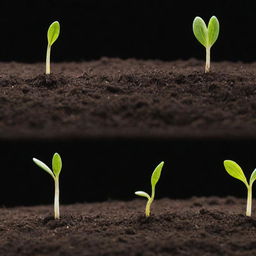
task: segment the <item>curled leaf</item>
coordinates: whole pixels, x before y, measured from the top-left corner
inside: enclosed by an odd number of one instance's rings
[[[150,197],[146,192],[140,191],[136,191],[135,194],[142,197],[147,197],[145,198],[150,199]]]
[[[37,165],[42,169],[48,173],[54,178],[55,178],[53,173],[49,167],[44,163],[41,161],[35,158],[33,158],[33,162]]]

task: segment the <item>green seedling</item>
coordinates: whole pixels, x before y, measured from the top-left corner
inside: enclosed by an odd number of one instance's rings
[[[56,152],[53,156],[52,161],[52,170],[45,164],[41,161],[35,158],[33,158],[34,163],[49,174],[50,174],[54,181],[55,186],[54,203],[54,217],[55,219],[59,219],[60,218],[59,201],[59,177],[62,167],[62,161],[60,155],[57,153]]]
[[[225,160],[224,162],[224,166],[227,172],[233,177],[242,181],[245,185],[247,189],[247,201],[246,216],[251,216],[252,204],[252,186],[254,182],[256,179],[256,168],[252,173],[249,182],[250,183],[248,183],[243,171],[239,165],[235,162],[230,160]]]
[[[160,178],[161,173],[164,162],[161,162],[155,169],[153,173],[152,172],[151,181],[151,187],[152,189],[151,196],[145,192],[141,191],[136,191],[135,194],[139,196],[145,197],[149,200],[147,202],[145,211],[146,217],[149,217],[150,215],[150,208],[155,196],[155,187]]]
[[[58,39],[60,32],[60,25],[58,21],[54,21],[50,26],[48,30],[47,36],[48,42],[46,57],[46,74],[50,74],[50,63],[51,47],[56,40]]]
[[[196,17],[193,22],[193,30],[194,34],[197,39],[206,49],[206,58],[205,73],[208,73],[210,70],[211,52],[211,48],[216,41],[219,35],[219,23],[218,19],[214,16],[212,16],[209,22],[207,27],[204,21],[201,17]]]

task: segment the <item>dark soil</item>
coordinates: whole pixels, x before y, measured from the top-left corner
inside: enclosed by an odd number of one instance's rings
[[[79,204],[61,207],[62,215],[61,220],[54,220],[50,215],[52,210],[51,206],[27,207],[20,207],[11,209],[1,208],[0,213],[0,255],[7,256],[29,256],[33,255],[62,256],[136,256],[140,255],[147,256],[159,255],[192,256],[215,256],[219,255],[232,256],[249,256],[256,255],[256,225],[255,210],[252,219],[243,215],[245,208],[245,200],[236,199],[231,197],[221,199],[212,197],[210,198],[195,198],[183,201],[164,199],[154,202],[152,217],[145,218],[143,214],[145,203],[144,199],[128,202],[122,202],[118,201],[88,204]]]
[[[256,63],[248,64],[223,62],[219,63],[212,63],[212,72],[208,74],[203,74],[204,62],[194,60],[169,62],[110,59],[104,58],[97,61],[77,63],[66,63],[52,64],[53,75],[44,76],[44,64],[34,64],[0,63],[0,138],[10,138],[14,137],[25,138],[68,137],[122,137],[168,137],[172,138],[181,137],[256,137]]]

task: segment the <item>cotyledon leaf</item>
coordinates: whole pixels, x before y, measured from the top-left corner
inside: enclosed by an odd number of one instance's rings
[[[42,169],[48,173],[54,178],[55,178],[53,173],[49,167],[41,161],[35,158],[33,158],[33,162],[37,165]]]
[[[54,21],[56,22],[53,22],[50,26],[48,30],[47,36],[48,40],[48,44],[51,46],[52,46],[54,42],[58,39],[60,32],[60,25],[58,21]]]
[[[250,179],[250,185],[252,185],[256,179],[256,168],[252,173]]]
[[[150,197],[146,192],[142,191],[136,191],[135,194],[139,196],[146,197],[148,199],[150,199]]]
[[[193,22],[193,30],[194,34],[197,39],[203,46],[207,47],[208,43],[208,30],[204,21],[201,17],[196,17]]]
[[[240,166],[235,162],[231,160],[225,160],[224,162],[224,166],[226,170],[229,174],[230,175],[235,178],[241,180],[247,187],[248,185],[248,183],[246,178]]]
[[[62,168],[62,161],[60,155],[57,153],[56,152],[53,156],[52,161],[52,169],[55,175],[55,176],[59,176],[60,172]]]
[[[219,22],[217,18],[218,17],[212,16],[209,22],[208,27],[208,46],[210,47],[215,43],[218,38],[219,34]]]
[[[153,173],[152,172],[151,181],[152,188],[155,187],[155,186],[157,183],[160,177],[163,165],[164,165],[164,164],[163,160],[155,169]]]

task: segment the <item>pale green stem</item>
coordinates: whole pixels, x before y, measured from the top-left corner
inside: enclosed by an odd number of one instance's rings
[[[149,198],[146,206],[146,210],[145,211],[146,217],[149,217],[150,215],[150,208],[155,196],[155,188],[152,188],[152,193],[150,199]]]
[[[210,71],[210,66],[211,56],[210,55],[211,47],[206,47],[206,58],[205,73],[211,72]]]
[[[59,177],[55,177],[54,181],[55,185],[55,189],[54,204],[54,217],[55,219],[59,219],[60,217],[59,202]]]
[[[153,201],[152,198],[150,198],[147,203],[146,206],[146,210],[145,211],[146,217],[149,217],[150,215],[150,208]]]
[[[46,73],[47,75],[50,74],[50,57],[51,51],[51,47],[48,43],[47,49],[46,60]]]
[[[248,190],[247,201],[246,216],[247,216],[251,217],[252,205],[252,187],[250,184],[247,188]]]

